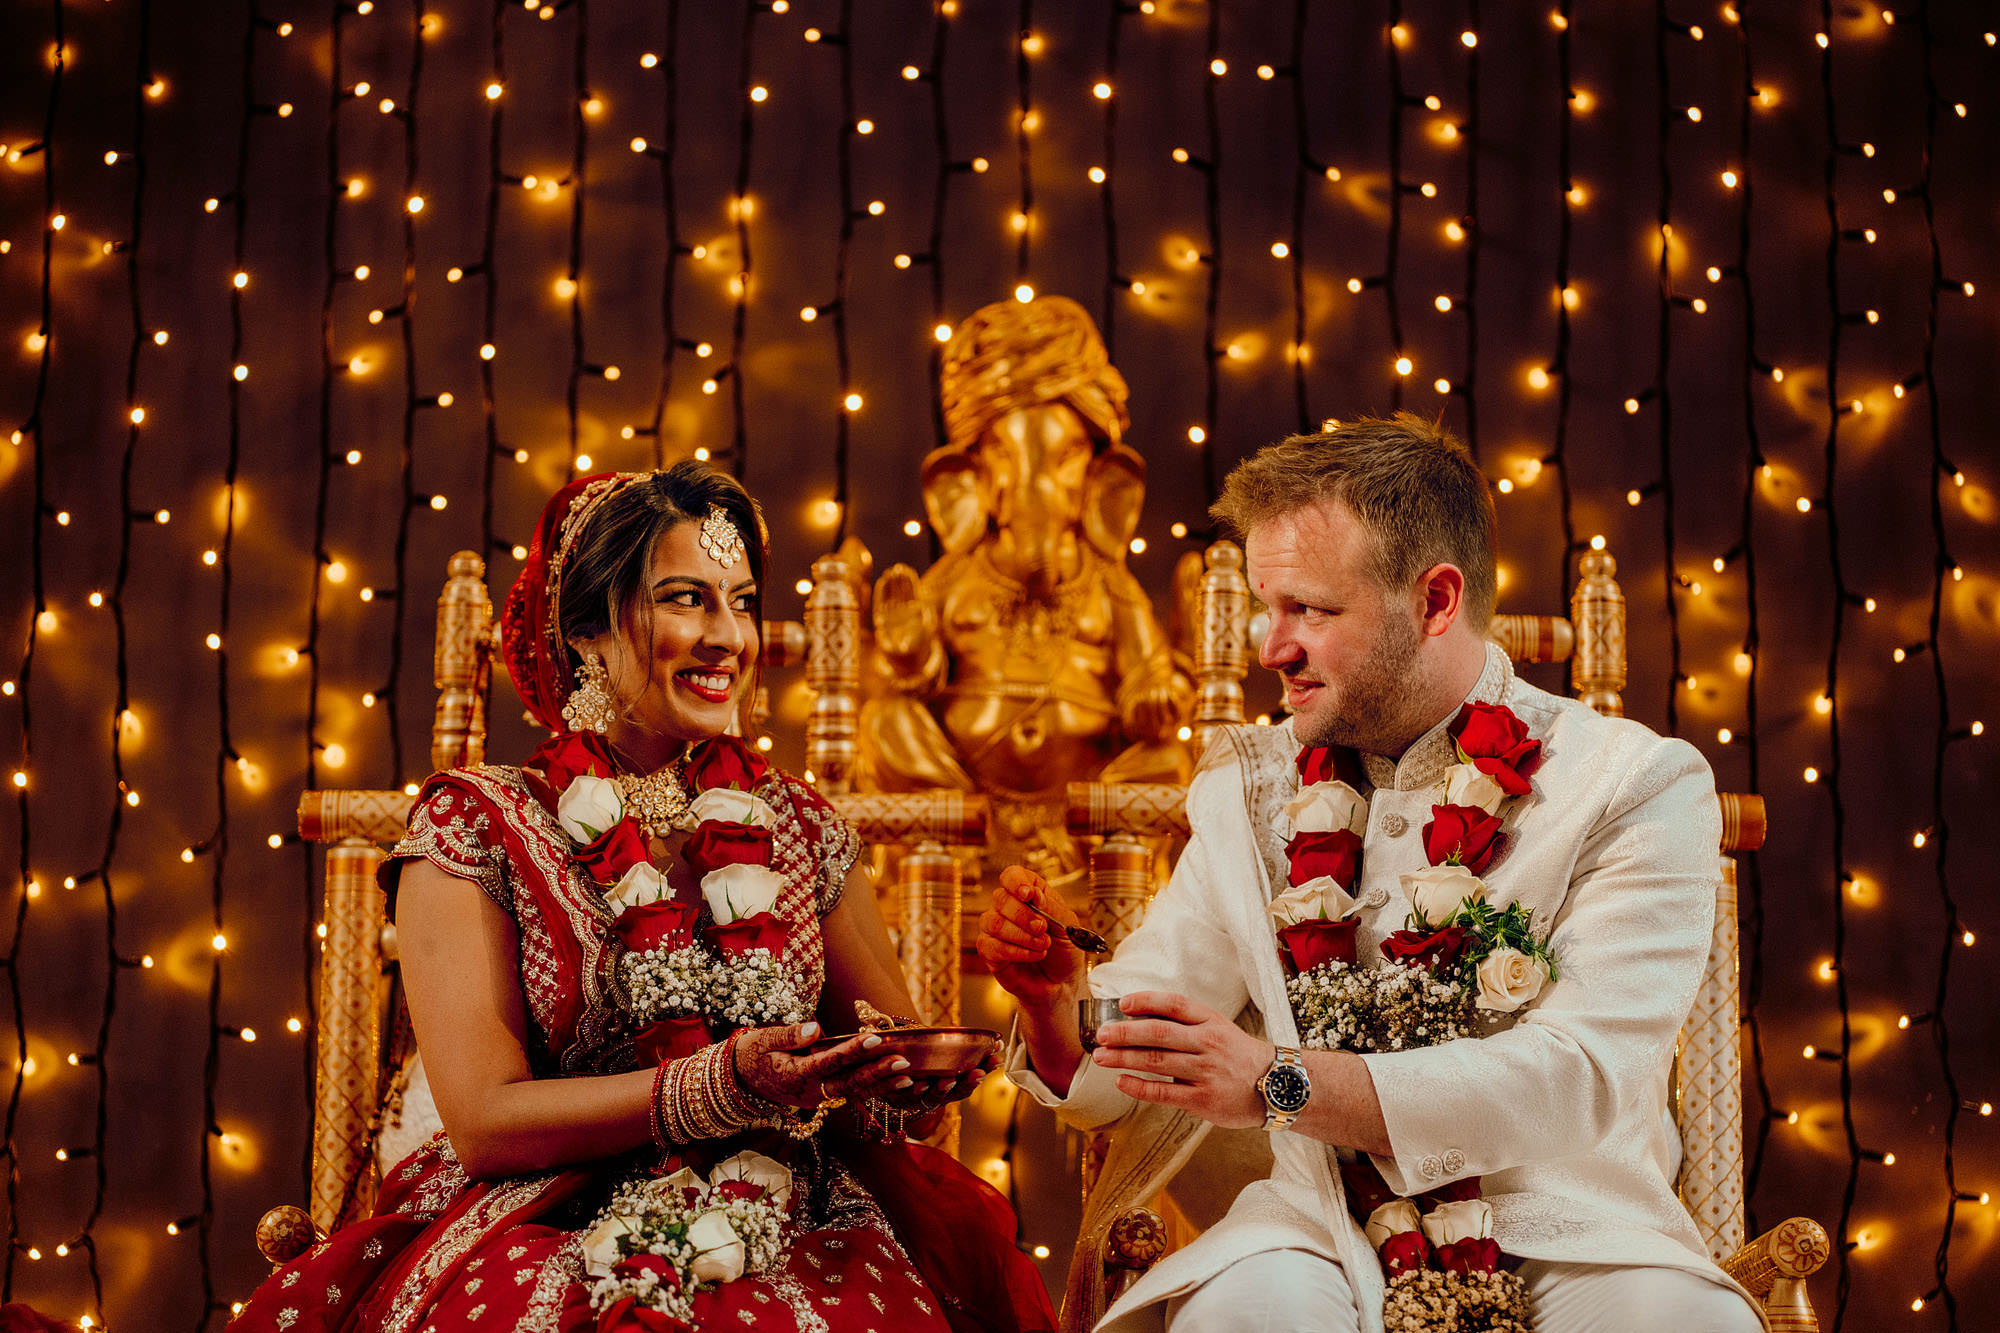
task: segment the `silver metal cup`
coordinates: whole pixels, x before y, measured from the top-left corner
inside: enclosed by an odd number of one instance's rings
[[[1120,1006],[1120,999],[1115,998],[1087,998],[1078,1001],[1081,1044],[1086,1051],[1096,1049],[1098,1030],[1105,1024],[1120,1021],[1126,1017]]]

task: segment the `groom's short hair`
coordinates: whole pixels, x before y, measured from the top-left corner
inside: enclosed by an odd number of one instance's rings
[[[1484,633],[1490,621],[1497,591],[1494,558],[1495,510],[1488,481],[1465,447],[1441,426],[1405,411],[1388,418],[1365,418],[1338,423],[1318,433],[1294,435],[1258,451],[1233,468],[1209,513],[1243,540],[1258,523],[1331,499],[1343,503],[1372,534],[1372,573],[1382,587],[1401,591],[1428,569],[1443,562],[1458,567],[1465,579],[1464,605],[1469,626]]]

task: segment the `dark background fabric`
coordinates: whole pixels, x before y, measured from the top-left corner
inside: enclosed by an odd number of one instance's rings
[[[9,6],[0,36],[0,564],[5,772],[27,774],[2,816],[8,1032],[5,1295],[120,1328],[199,1328],[258,1281],[251,1226],[270,1204],[302,1200],[310,1114],[309,1043],[318,856],[286,837],[303,787],[403,785],[427,772],[431,606],[451,551],[485,548],[497,601],[543,500],[577,465],[646,467],[706,446],[762,499],[773,534],[768,614],[796,617],[810,561],[850,531],[887,563],[928,561],[916,467],[939,439],[933,330],[1027,283],[1090,308],[1132,388],[1132,442],[1151,466],[1138,576],[1161,599],[1176,555],[1199,546],[1211,486],[1236,458],[1302,425],[1406,406],[1460,430],[1498,482],[1505,610],[1561,611],[1581,544],[1603,535],[1630,603],[1630,715],[1699,744],[1723,787],[1770,800],[1770,844],[1744,871],[1755,1219],[1820,1218],[1840,1251],[1814,1290],[1830,1327],[1981,1325],[2000,1288],[1992,1272],[1996,1026],[1981,983],[1992,938],[1994,736],[1954,736],[1999,718],[2000,543],[1996,543],[1995,15],[1980,3],[1576,6],[1410,3],[788,3],[411,3],[52,2]],[[1075,1145],[995,1090],[972,1109],[967,1160],[1015,1193],[1056,1282],[1074,1229]],[[778,758],[798,765],[806,697],[797,672],[772,677]],[[493,755],[518,759],[532,739],[501,683]],[[1565,339],[1556,291],[1565,272],[1576,298]],[[729,203],[747,181],[746,253]],[[1025,246],[1008,218],[1032,191]],[[730,281],[748,274],[739,338]]]

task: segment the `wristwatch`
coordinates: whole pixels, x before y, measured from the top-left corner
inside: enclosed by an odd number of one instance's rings
[[[1277,1045],[1272,1063],[1255,1085],[1268,1108],[1263,1129],[1273,1132],[1287,1129],[1305,1109],[1311,1094],[1310,1080],[1305,1066],[1297,1050]]]

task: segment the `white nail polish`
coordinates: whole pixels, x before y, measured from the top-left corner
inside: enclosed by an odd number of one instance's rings
[[[882,1038],[878,1036],[869,1036],[862,1041],[862,1048],[872,1050],[882,1045]]]

